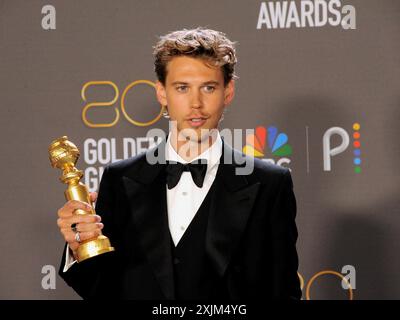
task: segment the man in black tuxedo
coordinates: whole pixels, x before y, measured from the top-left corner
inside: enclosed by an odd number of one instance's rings
[[[199,28],[191,30],[180,30],[163,36],[154,48],[157,99],[164,107],[172,125],[169,135],[158,146],[138,156],[109,165],[103,173],[96,205],[97,216],[82,216],[72,214],[75,209],[87,209],[87,204],[71,200],[58,210],[58,225],[67,243],[64,251],[59,275],[83,298],[157,299],[300,299],[301,291],[297,274],[298,260],[296,249],[297,231],[295,221],[296,205],[291,176],[288,169],[245,156],[232,148],[221,137],[217,129],[225,108],[233,100],[236,58],[234,45],[223,33],[208,29]],[[102,233],[108,237],[116,250],[78,263],[75,260],[75,251],[80,242],[94,237]],[[253,164],[250,171],[245,174],[239,172],[249,163]],[[92,193],[92,200],[96,200],[96,194]]]

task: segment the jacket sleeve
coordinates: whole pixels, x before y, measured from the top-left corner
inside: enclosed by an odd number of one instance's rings
[[[66,243],[63,253],[59,270],[59,274],[63,280],[77,292],[82,298],[86,299],[98,297],[104,297],[108,295],[112,292],[112,273],[116,263],[116,256],[115,252],[106,253],[74,264],[65,272],[63,271],[65,263],[66,250],[69,250]],[[111,179],[109,175],[109,168],[107,167],[104,171],[100,185],[96,207],[96,214],[101,215],[104,226],[102,233],[110,238],[112,246],[112,219],[111,219],[113,204],[113,196],[111,184]]]
[[[297,210],[291,175],[289,170],[285,170],[278,195],[273,210],[272,222],[273,242],[272,246],[274,263],[273,268],[273,297],[280,299],[300,299],[302,294],[299,280],[297,272],[298,268],[298,257],[296,247],[296,243],[298,235],[295,219]]]

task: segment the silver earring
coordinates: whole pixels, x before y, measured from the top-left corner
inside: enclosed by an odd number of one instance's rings
[[[162,116],[167,119],[170,119],[169,112],[168,114],[167,106],[165,106],[164,109]]]
[[[224,119],[225,110],[224,110],[219,120],[219,123],[223,121]]]

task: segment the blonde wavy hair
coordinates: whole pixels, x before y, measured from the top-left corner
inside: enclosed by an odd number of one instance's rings
[[[193,29],[184,29],[172,32],[160,37],[158,42],[153,48],[154,61],[155,71],[158,79],[164,86],[167,73],[167,65],[174,57],[181,56],[186,56],[204,59],[206,63],[212,66],[221,67],[224,77],[224,84],[225,86],[233,79],[239,78],[235,75],[234,67],[237,62],[235,47],[236,43],[229,40],[224,33],[217,31],[200,27]]]

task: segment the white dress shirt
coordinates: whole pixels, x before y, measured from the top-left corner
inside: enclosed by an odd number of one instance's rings
[[[194,183],[190,172],[184,170],[177,185],[173,188],[169,190],[166,183],[167,201],[167,207],[169,228],[173,242],[177,246],[181,238],[189,226],[195,216],[212,185],[215,179],[222,153],[222,140],[218,131],[215,142],[207,149],[203,153],[189,161],[183,160],[172,146],[170,140],[171,134],[169,135],[166,143],[165,154],[166,160],[183,163],[188,163],[200,159],[207,159],[207,169],[202,188],[200,188]],[[76,262],[70,250],[66,250],[66,257],[63,271],[65,272]]]
[[[202,189],[195,184],[189,171],[184,171],[177,185],[169,191],[166,184],[167,196],[167,207],[169,228],[173,241],[176,247],[201,205],[212,185],[215,179],[222,152],[222,141],[219,132],[216,139],[212,146],[190,161],[183,160],[172,146],[170,142],[170,135],[167,141],[166,150],[166,160],[187,163],[200,159],[207,159],[207,169]]]

